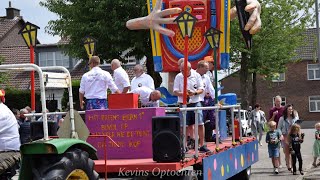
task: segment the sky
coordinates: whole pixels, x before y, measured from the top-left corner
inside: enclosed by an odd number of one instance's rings
[[[20,9],[20,15],[23,16],[23,19],[32,23],[40,27],[39,31],[38,32],[38,40],[43,44],[55,43],[59,41],[61,37],[57,36],[53,36],[45,32],[45,28],[48,24],[49,21],[52,20],[58,19],[58,16],[56,14],[52,13],[46,9],[46,8],[39,5],[40,0],[10,0],[11,2],[11,7],[15,8]],[[0,16],[5,16],[6,14],[6,9],[9,5],[9,0],[0,0]]]

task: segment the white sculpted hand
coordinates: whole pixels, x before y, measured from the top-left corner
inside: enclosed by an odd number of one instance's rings
[[[250,33],[251,34],[256,34],[261,28],[261,21],[260,17],[261,9],[260,3],[256,0],[247,0],[247,5],[244,10],[250,13],[250,17],[245,27],[246,32],[248,29]],[[233,7],[230,11],[230,15],[231,19],[233,19],[237,16],[237,12],[236,7]]]
[[[161,10],[162,0],[157,0],[156,4],[152,12],[147,16],[129,20],[126,24],[127,28],[131,30],[146,29],[152,29],[159,32],[160,33],[171,37],[175,35],[173,31],[168,29],[161,26],[161,24],[174,24],[174,22],[173,22],[175,18],[165,18],[165,16],[167,16],[180,13],[182,10],[179,8],[171,8],[163,10],[164,11]]]

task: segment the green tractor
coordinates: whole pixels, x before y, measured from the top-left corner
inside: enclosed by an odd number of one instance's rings
[[[28,116],[42,116],[43,126],[43,138],[23,145],[20,147],[20,151],[22,159],[21,167],[19,177],[20,180],[27,180],[31,179],[38,180],[43,179],[48,180],[71,179],[94,180],[99,179],[99,175],[94,169],[94,159],[97,159],[96,149],[85,141],[89,134],[89,132],[85,124],[78,113],[73,108],[73,101],[71,79],[69,71],[63,67],[39,67],[33,64],[14,64],[10,65],[0,65],[0,71],[36,71],[39,75],[41,97],[42,113],[33,113]],[[45,90],[45,86],[50,86],[62,88],[68,88],[69,92],[69,111],[61,127],[58,132],[59,138],[49,138],[48,131],[48,126],[47,115],[51,113],[46,112]],[[46,73],[42,71],[49,71],[48,70],[61,71],[64,73]],[[54,80],[50,80],[51,77]]]

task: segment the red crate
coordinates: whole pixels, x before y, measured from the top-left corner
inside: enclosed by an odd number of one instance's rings
[[[129,93],[125,93],[127,94],[110,94],[108,97],[108,108],[111,109],[123,109],[134,108],[138,108],[138,104],[139,94]]]

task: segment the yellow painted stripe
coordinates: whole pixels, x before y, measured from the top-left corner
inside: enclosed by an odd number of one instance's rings
[[[157,32],[151,29],[150,30],[150,35],[152,46],[152,50],[153,56],[160,56],[162,55],[161,51],[160,34]],[[149,15],[151,13],[150,2],[152,1],[152,7],[154,7],[156,3],[156,0],[151,0],[147,0],[148,7],[148,11]]]

